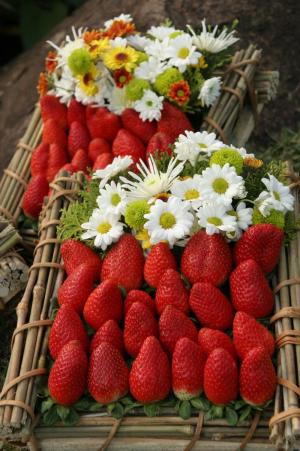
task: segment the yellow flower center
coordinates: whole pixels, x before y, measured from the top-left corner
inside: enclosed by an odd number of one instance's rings
[[[224,194],[228,188],[229,186],[228,182],[223,178],[219,178],[215,179],[212,185],[213,188],[215,192],[216,192],[219,194]]]
[[[184,47],[180,49],[178,53],[178,57],[182,59],[186,59],[188,57],[189,53],[189,49],[186,47]]]
[[[281,198],[280,197],[279,193],[277,191],[273,191],[273,195],[276,200],[279,201],[280,201]]]
[[[190,189],[185,192],[185,196],[184,194],[186,200],[192,200],[197,199],[201,196],[199,196],[199,191],[198,191],[195,189]]]
[[[238,217],[237,213],[233,210],[229,210],[231,211],[227,211],[227,214],[234,217]]]
[[[169,229],[173,227],[176,223],[176,219],[174,215],[173,214],[169,212],[164,212],[160,217],[160,225],[165,229]]]
[[[208,146],[204,143],[199,143],[198,146],[202,149],[206,149]]]
[[[120,195],[118,193],[114,193],[111,197],[111,203],[113,206],[117,206],[120,203],[121,199]]]
[[[179,89],[176,94],[177,94],[178,97],[180,97],[184,96],[185,93],[184,92],[182,89]]]
[[[111,224],[107,222],[103,222],[98,225],[97,230],[100,234],[105,234],[109,232],[111,228]]]
[[[222,222],[220,218],[216,217],[209,217],[208,219],[207,217],[207,222],[216,226],[218,226],[222,225]]]

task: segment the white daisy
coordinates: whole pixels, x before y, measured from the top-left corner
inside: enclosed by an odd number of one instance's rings
[[[208,107],[212,105],[219,96],[221,91],[221,77],[212,77],[212,78],[205,80],[205,81],[202,86],[200,92],[197,99],[201,99],[202,105]]]
[[[138,34],[134,34],[127,37],[126,36],[127,41],[131,46],[140,51],[144,51],[145,47],[152,42],[154,42],[152,40],[144,36],[142,36]]]
[[[111,90],[108,97],[109,106],[109,110],[113,112],[118,115],[121,115],[123,111],[131,106],[131,101],[127,99],[126,93],[126,89],[124,88],[119,88],[115,86],[111,89]]]
[[[93,175],[93,179],[99,178],[101,181],[99,187],[100,188],[102,188],[107,182],[110,179],[121,172],[125,171],[126,170],[133,164],[133,159],[129,156],[123,156],[125,157],[117,156],[119,157],[115,157],[113,161],[103,169],[96,170]]]
[[[157,39],[150,41],[150,42],[145,48],[146,54],[155,58],[160,61],[162,61],[168,58],[169,48],[170,44],[171,46],[173,41],[174,40],[170,41],[169,38],[165,38],[161,41]]]
[[[174,27],[170,26],[171,27],[165,26],[151,26],[151,28],[146,33],[160,40],[162,40],[168,37],[172,34],[177,31]]]
[[[259,196],[256,200],[259,206],[259,210],[264,216],[268,215],[271,209],[273,209],[284,212],[291,211],[293,210],[294,200],[294,196],[290,192],[290,188],[282,183],[272,175],[268,173],[269,179],[263,177],[262,181],[268,190],[261,192]]]
[[[226,163],[223,167],[216,164],[214,164],[210,167],[204,170],[201,175],[201,179],[199,186],[203,199],[210,201],[220,201],[225,205],[230,205],[233,198],[243,198],[246,194],[244,181],[242,177],[237,175],[235,168]]]
[[[158,75],[162,73],[166,67],[160,60],[151,56],[150,56],[148,60],[149,61],[144,61],[136,68],[134,73],[135,77],[140,78],[146,80],[148,80],[153,83]]]
[[[230,209],[226,212],[230,215],[234,216],[236,219],[237,225],[235,231],[231,231],[226,233],[227,238],[231,240],[236,241],[242,237],[243,231],[247,230],[252,223],[252,219],[253,209],[251,208],[247,208],[245,203],[240,201],[235,211],[231,206]]]
[[[127,38],[116,37],[116,38],[109,40],[109,42],[110,46],[114,48],[117,47],[126,47],[128,43]]]
[[[61,47],[57,46],[56,44],[51,41],[45,41],[49,44],[56,50],[58,63],[57,67],[60,67],[64,65],[67,65],[69,57],[74,50],[80,49],[86,47],[82,36],[84,30],[80,27],[77,31],[73,26],[72,28],[72,36],[67,35],[65,39],[65,44]]]
[[[116,184],[113,180],[110,184],[106,184],[104,188],[100,188],[100,194],[97,198],[97,204],[100,210],[105,213],[112,213],[119,217],[124,213],[127,203],[126,192],[122,188],[121,184]]]
[[[145,217],[147,221],[144,226],[148,232],[150,237],[150,241],[153,245],[162,241],[167,241],[172,246],[179,240],[188,235],[193,224],[194,216],[189,211],[189,204],[175,197],[170,197],[167,201],[157,200],[154,205],[151,206],[150,213],[146,214]]]
[[[185,134],[179,135],[178,140],[175,144],[174,152],[179,160],[188,160],[194,166],[197,160],[205,158],[210,157],[213,152],[221,148],[224,144],[220,141],[216,139],[215,133],[209,133],[205,131],[201,132],[196,132],[186,131]]]
[[[68,105],[72,98],[74,94],[74,90],[76,85],[76,83],[75,79],[66,72],[63,69],[62,73],[62,77],[58,78],[56,73],[53,74],[53,79],[54,87],[49,92],[49,94],[52,94],[59,98],[61,102]]]
[[[225,145],[223,144],[222,148],[224,149],[226,148],[237,151],[244,159],[247,158],[253,158],[256,156],[252,153],[247,153],[246,149],[242,147],[240,148],[238,148],[232,145]]]
[[[200,51],[205,51],[211,53],[218,53],[224,50],[239,40],[239,38],[235,37],[235,30],[228,32],[225,27],[219,35],[217,35],[218,29],[218,25],[211,31],[208,30],[206,26],[206,22],[205,18],[202,22],[202,31],[200,35],[196,35],[192,28],[189,25],[188,27],[191,32],[193,36],[193,42]]]
[[[105,29],[106,29],[110,28],[112,24],[116,21],[122,21],[128,23],[132,22],[133,19],[132,18],[130,14],[123,14],[123,13],[118,16],[117,16],[112,19],[105,21],[104,24]]]
[[[144,121],[148,120],[151,121],[155,120],[158,121],[161,116],[161,112],[163,108],[163,102],[164,98],[163,96],[159,96],[153,91],[149,90],[145,90],[141,99],[134,102],[133,107],[139,114],[140,118]]]
[[[84,240],[94,238],[94,245],[104,250],[111,244],[117,241],[123,233],[124,224],[120,223],[117,217],[112,214],[102,213],[100,209],[95,209],[92,214],[87,223],[84,223],[80,226],[87,231],[83,233],[81,237]]]
[[[200,207],[198,211],[197,215],[199,219],[199,225],[204,228],[205,228],[208,235],[212,235],[216,233],[225,232],[235,232],[237,225],[236,217],[227,213],[227,208],[221,201],[217,201],[212,203],[207,203]]]
[[[200,175],[196,174],[194,176],[184,180],[176,180],[173,184],[171,188],[171,193],[176,197],[182,200],[187,202],[191,205],[193,209],[197,209],[202,203],[200,190],[199,185],[201,179]]]
[[[87,95],[87,93],[82,89],[81,88],[79,83],[76,84],[74,95],[77,101],[85,105],[88,105],[93,104],[100,107],[105,105],[105,101],[107,97],[109,94],[109,88],[107,84],[107,82],[105,78],[101,78],[94,82],[97,87],[98,91],[93,95]]]
[[[196,47],[193,45],[193,41],[191,36],[187,34],[181,34],[175,38],[170,41],[170,46],[169,46],[167,54],[170,59],[169,64],[178,67],[180,72],[185,72],[187,65],[196,64],[201,56],[200,52],[196,51]]]
[[[184,163],[178,163],[177,159],[172,158],[169,163],[166,172],[159,171],[152,156],[148,157],[148,166],[141,160],[137,165],[138,173],[129,172],[129,174],[133,180],[122,177],[120,179],[123,183],[123,188],[128,190],[128,197],[133,200],[140,199],[152,200],[157,195],[169,191],[175,181],[183,170]]]

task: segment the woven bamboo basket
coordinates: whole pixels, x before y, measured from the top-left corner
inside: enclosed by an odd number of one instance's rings
[[[45,203],[40,224],[40,240],[36,250],[24,295],[17,309],[17,326],[13,335],[11,356],[4,386],[0,396],[0,429],[2,440],[29,444],[31,450],[82,450],[91,451],[108,449],[113,450],[231,450],[244,449],[262,451],[299,449],[300,429],[300,409],[299,402],[300,388],[299,330],[300,312],[299,302],[300,278],[300,231],[289,246],[282,249],[281,258],[274,281],[274,291],[276,298],[276,309],[270,321],[274,324],[277,348],[277,362],[278,386],[273,407],[255,415],[251,420],[230,427],[225,420],[206,421],[202,412],[184,421],[169,407],[162,408],[159,417],[148,418],[138,409],[132,411],[125,418],[118,420],[111,418],[105,410],[94,413],[82,414],[76,426],[68,427],[58,424],[52,427],[46,427],[39,423],[39,412],[35,409],[40,380],[46,372],[47,342],[52,310],[51,300],[64,280],[64,273],[60,255],[60,243],[56,235],[56,229],[61,213],[74,200],[83,180],[83,174],[77,173],[71,177],[66,173],[61,173],[52,185],[52,195]],[[299,201],[298,194],[299,180],[289,168],[292,189],[296,197],[295,214],[299,213]]]

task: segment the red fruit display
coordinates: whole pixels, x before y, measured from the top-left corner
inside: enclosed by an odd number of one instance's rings
[[[125,129],[120,129],[116,137],[113,142],[112,147],[112,151],[115,156],[124,156],[128,155],[132,157],[132,160],[136,163],[141,159],[145,159],[145,148],[143,142],[139,138],[129,131]]]
[[[72,158],[73,158],[76,153],[78,149],[82,149],[86,151],[87,153],[88,149],[90,140],[90,136],[87,127],[81,124],[83,123],[77,122],[76,121],[71,124],[68,137],[68,151],[71,159]]]
[[[88,155],[90,160],[94,163],[99,155],[106,153],[111,153],[111,148],[109,142],[107,141],[103,138],[96,138],[92,140],[91,140],[89,144],[88,151]]]
[[[36,147],[32,154],[31,161],[31,173],[32,177],[34,177],[38,175],[42,175],[44,176],[47,171],[48,162],[49,154],[49,144],[47,144],[41,143],[40,145]]]
[[[50,183],[54,179],[57,174],[61,169],[67,162],[67,157],[64,148],[55,143],[54,143],[50,145],[49,150],[49,154],[46,175],[47,173],[47,179]]]
[[[183,312],[187,314],[189,311],[189,293],[185,286],[183,281],[180,275],[176,270],[172,269],[167,269],[162,275],[159,281],[156,292],[155,301],[157,310],[160,315],[167,305],[172,305]]]
[[[41,116],[44,123],[49,119],[55,120],[61,127],[66,128],[68,124],[67,123],[67,110],[65,106],[61,103],[58,98],[52,95],[46,95],[40,97],[40,102]]]
[[[93,167],[93,171],[104,169],[108,164],[112,163],[114,157],[113,156],[111,153],[102,153],[104,154],[100,154],[95,161]]]
[[[78,171],[78,168],[77,168],[70,163],[69,163],[65,164],[65,165],[61,167],[60,171],[66,171],[70,173],[70,174],[74,174],[73,173]]]
[[[42,208],[44,197],[48,195],[49,186],[47,181],[44,175],[37,175],[31,179],[29,183],[23,196],[22,203],[22,208],[26,216],[34,219],[38,218]]]
[[[76,98],[72,98],[68,107],[67,112],[67,119],[69,127],[70,127],[73,122],[78,122],[85,126],[86,124],[86,107],[75,99]]]
[[[130,291],[129,291],[124,302],[124,311],[125,315],[126,315],[132,305],[136,302],[140,302],[147,306],[155,316],[156,312],[156,306],[154,301],[148,293],[144,291],[140,290],[132,290]]]
[[[67,145],[67,136],[65,131],[63,127],[57,122],[53,119],[47,119],[43,124],[42,138],[42,142],[46,144],[56,144],[60,147],[64,149],[66,149]]]
[[[147,157],[151,155],[155,156],[157,154],[158,156],[162,154],[162,153],[166,153],[170,155],[172,154],[172,150],[170,146],[174,142],[171,136],[166,132],[156,132],[151,138],[148,143],[146,151]]]
[[[130,308],[126,315],[125,319],[124,328],[124,342],[125,348],[128,354],[133,357],[137,356],[140,350],[143,343],[148,336],[158,336],[158,326],[155,318],[150,309],[144,304],[140,302],[135,302]]]
[[[144,278],[147,283],[151,286],[156,288],[163,273],[168,269],[176,269],[177,267],[176,260],[169,247],[166,243],[158,243],[152,247],[146,259],[144,269]]]
[[[90,160],[86,151],[82,149],[78,149],[73,157],[71,161],[71,164],[79,170],[85,172],[87,172],[87,169],[92,167],[92,164]]]
[[[90,352],[93,352],[101,343],[105,342],[109,343],[116,348],[121,352],[123,352],[124,345],[123,344],[123,334],[115,320],[108,320],[100,327],[94,335],[91,341],[90,346]]]
[[[89,105],[86,110],[87,125],[92,138],[103,138],[110,142],[114,140],[118,132],[121,127],[121,122],[119,117],[113,113],[109,111],[104,107],[99,108],[95,108]]]
[[[76,240],[72,239],[68,239],[63,242],[60,249],[64,264],[65,270],[69,276],[77,267],[83,263],[87,264],[94,267],[95,275],[96,278],[100,278],[100,274],[102,265],[102,261],[98,255],[88,247],[84,244]]]
[[[157,127],[157,131],[166,133],[170,135],[174,143],[178,136],[188,130],[193,131],[193,127],[185,114],[179,109],[173,105],[166,101],[164,101],[164,107],[162,111],[161,118],[158,122]]]
[[[124,128],[129,131],[135,135],[146,144],[147,144],[151,137],[156,133],[157,125],[156,121],[147,121],[149,120],[144,121],[140,118],[139,113],[133,109],[127,108],[122,112],[121,117],[122,123]]]
[[[200,329],[198,336],[198,342],[202,351],[208,356],[213,351],[217,348],[221,348],[226,350],[231,354],[233,358],[237,358],[236,350],[229,336],[225,333],[221,331],[204,327],[204,328]]]

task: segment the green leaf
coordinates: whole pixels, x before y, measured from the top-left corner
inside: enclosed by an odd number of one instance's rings
[[[124,397],[120,400],[123,405],[130,405],[134,403],[134,401],[130,396],[126,396]]]
[[[196,409],[201,411],[205,410],[204,408],[204,404],[202,400],[198,398],[195,398],[190,400],[191,405]]]
[[[237,424],[238,420],[238,416],[235,410],[229,407],[226,407],[225,410],[225,416],[227,421],[230,426],[234,426]]]
[[[223,409],[224,411],[223,407],[219,406],[213,406],[213,412],[214,418],[218,419],[223,417]]]
[[[107,409],[108,413],[109,413],[111,414],[115,407],[115,403],[111,403],[107,405]]]
[[[124,408],[121,403],[117,402],[114,407],[112,411],[112,416],[117,419],[122,418],[124,415]]]
[[[235,410],[239,410],[246,405],[245,401],[243,400],[238,400],[233,403],[234,404],[234,408]]]
[[[74,409],[80,411],[89,411],[91,405],[91,401],[90,400],[86,398],[82,398],[73,405]]]
[[[59,405],[57,405],[57,412],[61,420],[64,422],[64,421],[67,417],[69,415],[70,409],[70,408],[65,406]]]
[[[89,411],[92,412],[96,412],[100,410],[103,406],[102,404],[98,403],[93,403],[93,404],[89,406]]]
[[[54,402],[52,398],[48,398],[48,399],[42,402],[41,407],[41,413],[43,414],[47,411],[53,406]]]
[[[239,421],[242,422],[244,421],[248,418],[251,413],[251,411],[252,409],[250,405],[246,405],[240,412]]]
[[[79,419],[79,415],[75,410],[74,408],[70,408],[67,417],[63,420],[63,424],[66,426],[71,426],[75,425],[78,421]]]
[[[131,410],[137,407],[139,407],[142,405],[139,403],[134,403],[130,405],[126,405],[124,409],[124,414],[125,416],[127,412],[128,413]]]
[[[43,415],[43,421],[47,426],[51,426],[58,422],[59,422],[60,418],[57,411],[57,407],[58,406],[54,405]]]
[[[179,409],[179,414],[181,418],[186,419],[190,418],[192,412],[191,405],[189,401],[182,401],[182,402]]]
[[[146,404],[148,405],[144,405],[144,413],[149,417],[153,417],[158,415],[159,411],[159,406],[156,404]]]

